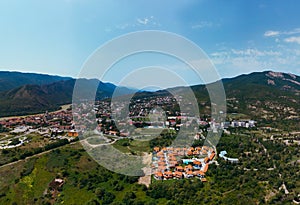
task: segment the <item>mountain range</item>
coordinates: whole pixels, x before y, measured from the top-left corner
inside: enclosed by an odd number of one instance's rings
[[[228,117],[234,117],[239,116],[245,118],[252,118],[264,123],[266,125],[270,124],[277,126],[276,122],[281,125],[286,123],[287,127],[300,127],[299,119],[300,107],[300,77],[296,75],[292,74],[269,71],[265,71],[242,75],[232,78],[221,79],[226,92]],[[14,72],[0,72],[0,116],[19,115],[35,113],[41,112],[47,110],[51,111],[57,109],[60,105],[72,103],[72,98],[73,90],[76,80],[70,77],[50,76],[50,75]],[[116,87],[116,86],[110,83],[104,83],[95,79],[78,79],[87,87],[84,92],[88,93],[91,87],[98,86],[96,98],[100,100],[111,97]],[[191,87],[199,103],[200,113],[209,114],[210,110],[210,106],[209,97],[205,85],[196,85]],[[170,89],[153,92],[138,92],[137,96],[169,95]],[[122,88],[120,93],[118,89],[120,95],[135,93],[135,89]],[[187,87],[170,88],[179,91],[184,91]]]
[[[72,103],[72,98],[74,86],[77,80],[82,85],[84,85],[84,90],[82,90],[80,94],[84,96],[89,96],[92,89],[97,87],[96,99],[100,100],[111,97],[116,87],[114,84],[102,82],[96,79],[76,79],[68,77],[53,76],[49,75],[31,73],[9,72],[1,72],[0,74],[0,117],[7,116],[22,115],[38,113],[46,111],[50,111],[57,110],[62,105]],[[135,92],[135,90],[123,87],[117,91],[120,95]]]

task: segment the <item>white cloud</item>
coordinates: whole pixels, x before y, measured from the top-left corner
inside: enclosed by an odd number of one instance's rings
[[[269,50],[268,51],[264,50],[262,51],[257,49],[247,48],[249,49],[240,50],[232,49],[231,52],[236,55],[249,56],[277,56],[281,55],[281,53],[277,51]]]
[[[160,26],[160,25],[156,20],[154,17],[155,16],[149,16],[151,17],[137,18],[136,20],[136,24],[142,26],[150,25],[153,26]]]
[[[147,18],[142,19],[138,18],[137,21],[139,24],[147,25],[149,23],[149,19]]]
[[[264,36],[269,37],[277,36],[281,33],[278,31],[273,31],[269,30],[271,31],[266,31],[264,34]]]
[[[225,75],[231,74],[232,75],[236,72],[238,72],[234,75],[256,71],[267,70],[275,70],[289,72],[297,74],[297,70],[299,70],[300,64],[300,49],[292,49],[286,46],[278,47],[277,46],[276,50],[271,49],[267,50],[260,50],[256,48],[237,49],[235,48],[224,48],[216,52],[209,54],[212,61],[220,72],[224,72]],[[287,38],[287,41],[296,43],[300,44],[300,36],[298,37],[293,37]]]
[[[265,32],[264,35],[266,37],[277,37],[281,35],[290,35],[299,34],[300,32],[300,28],[295,28],[295,29],[287,31],[276,31],[270,30]]]
[[[151,17],[138,18],[134,20],[136,21],[131,22],[127,22],[120,24],[117,25],[112,28],[107,28],[106,27],[105,32],[110,32],[115,29],[120,30],[128,29],[131,28],[135,28],[143,26],[154,27],[158,27],[162,25],[153,17],[155,16],[149,16]]]
[[[294,37],[285,38],[284,41],[290,43],[295,43],[300,44],[300,36],[295,37],[297,36],[292,36]]]

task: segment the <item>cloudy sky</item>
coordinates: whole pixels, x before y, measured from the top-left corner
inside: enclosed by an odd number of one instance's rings
[[[95,0],[53,0],[49,1],[31,0],[24,1],[18,0],[1,0],[0,5],[0,25],[1,29],[0,40],[0,69],[44,73],[76,77],[87,59],[98,47],[110,40],[126,33],[143,30],[159,30],[171,32],[181,35],[194,42],[207,54],[214,64],[221,77],[230,77],[245,73],[266,70],[272,70],[300,74],[300,1],[293,0],[281,1],[276,0],[270,1],[259,0],[243,1],[238,0],[226,1],[204,0],[158,0],[118,0],[109,0],[105,1]],[[198,83],[190,80],[191,85]]]

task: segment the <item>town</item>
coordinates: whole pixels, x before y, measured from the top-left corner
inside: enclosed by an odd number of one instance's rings
[[[24,148],[29,147],[33,140],[39,147],[61,140],[66,140],[70,142],[77,140],[80,135],[84,135],[87,127],[76,125],[73,117],[80,118],[89,122],[88,115],[80,116],[82,109],[90,109],[92,114],[96,116],[96,126],[95,131],[103,136],[105,140],[100,142],[104,144],[116,142],[121,139],[131,138],[140,132],[136,130],[145,129],[150,131],[153,129],[172,130],[179,133],[183,119],[186,123],[190,123],[196,122],[201,129],[195,134],[194,139],[197,140],[205,139],[205,133],[216,127],[221,128],[225,130],[229,128],[254,128],[256,122],[250,119],[240,120],[234,120],[218,124],[214,122],[208,117],[198,119],[192,116],[188,113],[181,113],[173,108],[176,100],[168,96],[161,97],[152,97],[149,99],[134,99],[129,108],[131,115],[122,121],[113,119],[114,113],[111,111],[110,102],[106,100],[98,101],[94,104],[82,104],[80,109],[72,110],[71,105],[64,106],[62,110],[27,116],[4,118],[0,120],[0,125],[8,132],[2,132],[0,140],[0,149],[4,150],[19,147]],[[202,146],[181,148],[171,147],[155,147],[152,156],[152,171],[154,178],[160,180],[165,179],[176,179],[198,177],[203,182],[207,181],[205,174],[210,163],[218,163],[215,159],[217,151],[210,147]],[[131,134],[127,129],[119,130],[115,123],[126,125],[127,122],[137,128]],[[219,157],[237,164],[238,159],[230,158],[226,158],[224,151]],[[152,107],[161,106],[166,112],[165,116],[160,115],[161,110]],[[157,115],[156,121],[151,121],[149,117],[149,112],[153,115]]]

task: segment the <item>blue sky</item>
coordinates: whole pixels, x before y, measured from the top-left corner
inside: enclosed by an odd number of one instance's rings
[[[289,72],[300,75],[300,1],[293,0],[281,1],[276,0],[270,1],[256,0],[246,1],[234,0],[230,1],[200,0],[167,0],[161,1],[153,0],[149,1],[137,0],[109,0],[105,1],[87,0],[53,0],[49,1],[31,0],[24,1],[18,0],[1,0],[0,5],[0,26],[1,30],[0,47],[0,70],[15,70],[25,72],[34,72],[76,77],[87,58],[100,46],[111,39],[130,32],[145,30],[159,30],[177,33],[193,41],[205,51],[222,77],[230,77],[255,71],[270,70]],[[198,84],[191,76],[189,83]],[[111,81],[118,80],[111,77]]]

